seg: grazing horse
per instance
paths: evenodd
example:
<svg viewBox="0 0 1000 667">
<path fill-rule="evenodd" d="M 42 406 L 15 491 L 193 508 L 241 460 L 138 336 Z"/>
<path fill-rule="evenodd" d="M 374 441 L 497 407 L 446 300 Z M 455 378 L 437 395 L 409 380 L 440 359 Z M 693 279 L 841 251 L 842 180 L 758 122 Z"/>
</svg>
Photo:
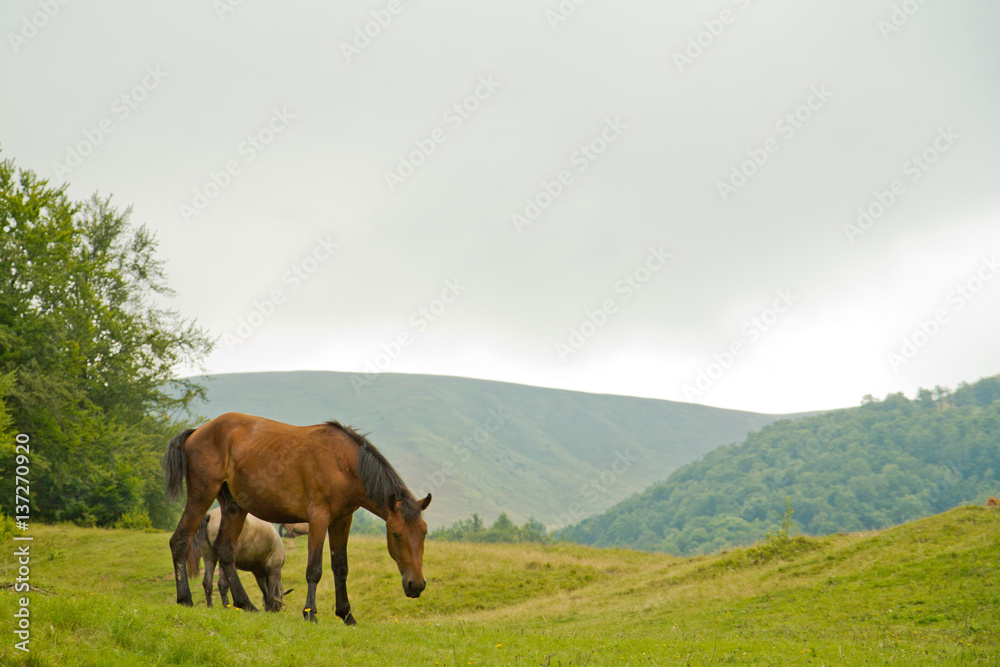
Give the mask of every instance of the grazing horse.
<svg viewBox="0 0 1000 667">
<path fill-rule="evenodd" d="M 264 606 L 267 611 L 280 611 L 284 605 L 284 596 L 292 591 L 282 591 L 281 570 L 285 560 L 284 546 L 274 527 L 269 523 L 248 514 L 235 547 L 235 568 L 253 573 L 264 598 Z M 197 532 L 193 545 L 199 547 L 204 557 L 205 567 L 203 582 L 207 606 L 212 608 L 212 593 L 214 573 L 217 557 L 212 546 L 218 535 L 221 518 L 221 508 L 216 507 L 206 515 Z M 229 606 L 227 593 L 229 586 L 224 574 L 220 571 L 218 585 L 223 604 Z"/>
<path fill-rule="evenodd" d="M 322 547 L 328 534 L 336 594 L 335 614 L 348 625 L 355 625 L 346 589 L 348 566 L 346 549 L 353 513 L 361 506 L 385 521 L 388 551 L 400 570 L 405 596 L 418 598 L 427 585 L 422 572 L 422 556 L 427 527 L 421 515 L 431 501 L 430 493 L 422 500 L 415 499 L 397 472 L 366 437 L 335 421 L 301 427 L 237 413 L 226 413 L 196 429 L 187 429 L 171 439 L 163 460 L 168 497 L 175 498 L 186 480 L 187 498 L 185 509 L 170 540 L 178 604 L 193 605 L 184 562 L 192 538 L 214 498 L 218 498 L 222 513 L 215 549 L 238 608 L 256 611 L 237 575 L 235 564 L 235 544 L 248 512 L 270 523 L 308 522 L 307 594 L 303 617 L 313 622 L 316 617 L 316 587 L 322 574 Z"/>
<path fill-rule="evenodd" d="M 300 535 L 308 535 L 309 524 L 305 522 L 301 523 L 287 523 L 279 524 L 278 534 L 288 538 L 294 538 Z"/>
</svg>

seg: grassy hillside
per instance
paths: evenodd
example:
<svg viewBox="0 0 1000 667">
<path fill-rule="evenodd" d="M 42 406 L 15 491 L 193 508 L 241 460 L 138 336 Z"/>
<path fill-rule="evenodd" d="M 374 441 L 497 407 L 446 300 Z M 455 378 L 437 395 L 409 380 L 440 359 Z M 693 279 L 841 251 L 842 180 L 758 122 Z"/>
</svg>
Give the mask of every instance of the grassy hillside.
<svg viewBox="0 0 1000 667">
<path fill-rule="evenodd" d="M 325 371 L 219 375 L 207 384 L 209 402 L 196 408 L 202 415 L 213 416 L 233 410 L 305 426 L 333 418 L 371 432 L 371 440 L 384 451 L 415 492 L 433 492 L 435 500 L 425 517 L 432 526 L 447 524 L 476 512 L 491 520 L 504 510 L 519 524 L 532 516 L 548 526 L 568 525 L 614 504 L 718 446 L 739 440 L 779 417 L 674 402 L 575 392 L 463 378 L 383 373 L 357 392 L 350 374 Z"/>
<path fill-rule="evenodd" d="M 690 555 L 760 540 L 777 521 L 790 497 L 795 520 L 804 533 L 817 535 L 843 531 L 870 530 L 937 513 L 966 502 L 982 503 L 992 495 L 1000 495 L 1000 379 L 988 378 L 934 398 L 928 391 L 912 401 L 897 393 L 881 401 L 872 399 L 859 407 L 792 421 L 779 421 L 749 435 L 743 443 L 714 450 L 705 457 L 674 472 L 669 478 L 566 531 L 567 536 L 581 543 L 657 550 Z"/>
<path fill-rule="evenodd" d="M 305 540 L 289 541 L 284 580 L 294 590 L 283 613 L 249 614 L 232 609 L 206 608 L 200 593 L 195 608 L 176 607 L 166 534 L 51 526 L 33 527 L 31 583 L 40 589 L 30 593 L 31 654 L 15 651 L 12 632 L 0 644 L 0 664 L 67 665 L 303 665 L 440 665 L 893 664 L 996 664 L 1000 657 L 1000 631 L 994 619 L 1000 600 L 1000 511 L 966 506 L 881 532 L 792 540 L 777 550 L 762 548 L 691 558 L 567 545 L 481 545 L 429 542 L 424 562 L 429 588 L 419 600 L 406 599 L 381 539 L 352 538 L 349 589 L 359 627 L 347 629 L 332 614 L 334 595 L 328 559 L 319 589 L 320 623 L 303 622 Z M 0 580 L 11 583 L 16 575 L 11 541 L 0 553 Z M 4 587 L 0 593 L 0 614 L 10 626 L 19 595 Z"/>
</svg>

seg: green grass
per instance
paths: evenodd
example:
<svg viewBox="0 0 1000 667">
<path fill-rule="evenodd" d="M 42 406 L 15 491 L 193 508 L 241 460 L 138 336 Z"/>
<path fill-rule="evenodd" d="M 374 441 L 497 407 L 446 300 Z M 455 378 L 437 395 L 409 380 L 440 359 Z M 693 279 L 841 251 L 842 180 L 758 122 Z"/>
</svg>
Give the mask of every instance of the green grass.
<svg viewBox="0 0 1000 667">
<path fill-rule="evenodd" d="M 333 614 L 333 581 L 327 552 L 317 599 L 322 612 L 318 625 L 303 622 L 305 539 L 289 540 L 285 577 L 289 606 L 279 614 L 249 614 L 233 609 L 207 608 L 198 584 L 193 609 L 176 606 L 166 533 L 51 526 L 33 526 L 31 582 L 49 592 L 31 592 L 31 654 L 14 650 L 11 632 L 1 633 L 0 664 L 75 665 L 233 664 L 238 665 L 690 665 L 995 664 L 1000 660 L 1000 636 L 995 619 L 1000 605 L 1000 511 L 964 507 L 880 532 L 789 540 L 779 548 L 734 551 L 692 558 L 568 545 L 501 545 L 428 542 L 425 557 L 426 592 L 418 601 L 403 597 L 397 571 L 379 538 L 351 538 L 349 588 L 358 628 L 346 628 Z M 5 588 L 0 595 L 0 616 L 10 628 L 19 595 Z M 8 540 L 0 558 L 0 580 L 14 580 L 13 543 Z M 256 603 L 261 598 L 250 576 L 242 577 Z"/>
</svg>

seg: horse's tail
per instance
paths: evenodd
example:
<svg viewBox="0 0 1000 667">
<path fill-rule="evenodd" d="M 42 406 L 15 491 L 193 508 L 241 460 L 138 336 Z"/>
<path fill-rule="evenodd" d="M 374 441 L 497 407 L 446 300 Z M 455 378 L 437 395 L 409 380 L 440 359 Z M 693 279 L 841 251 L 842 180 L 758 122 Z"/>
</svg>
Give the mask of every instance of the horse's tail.
<svg viewBox="0 0 1000 667">
<path fill-rule="evenodd" d="M 189 578 L 198 575 L 200 572 L 200 561 L 202 554 L 201 543 L 196 539 L 190 542 L 186 564 Z"/>
<path fill-rule="evenodd" d="M 182 446 L 195 430 L 190 428 L 180 433 L 171 440 L 163 459 L 162 464 L 166 480 L 166 494 L 169 499 L 176 499 L 179 495 L 182 484 L 186 477 L 187 471 L 187 459 Z"/>
<path fill-rule="evenodd" d="M 208 532 L 208 526 L 210 518 L 208 514 L 206 514 L 196 532 L 195 537 L 192 543 L 192 548 L 198 547 L 200 553 L 206 546 L 210 546 Z"/>
</svg>

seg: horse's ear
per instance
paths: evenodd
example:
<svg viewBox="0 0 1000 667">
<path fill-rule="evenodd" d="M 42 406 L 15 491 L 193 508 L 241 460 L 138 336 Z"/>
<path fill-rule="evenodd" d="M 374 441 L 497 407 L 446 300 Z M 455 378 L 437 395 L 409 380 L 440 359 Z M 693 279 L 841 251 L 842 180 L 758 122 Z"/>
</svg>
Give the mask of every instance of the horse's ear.
<svg viewBox="0 0 1000 667">
<path fill-rule="evenodd" d="M 294 589 L 290 589 L 286 591 L 284 591 L 283 596 L 287 596 L 288 594 L 292 593 Z"/>
<path fill-rule="evenodd" d="M 389 512 L 395 512 L 396 508 L 397 500 L 395 494 L 390 494 L 388 498 L 388 502 L 387 503 Z"/>
<path fill-rule="evenodd" d="M 426 510 L 430 503 L 433 496 L 429 493 L 423 500 L 421 500 L 419 504 L 421 511 Z"/>
</svg>

